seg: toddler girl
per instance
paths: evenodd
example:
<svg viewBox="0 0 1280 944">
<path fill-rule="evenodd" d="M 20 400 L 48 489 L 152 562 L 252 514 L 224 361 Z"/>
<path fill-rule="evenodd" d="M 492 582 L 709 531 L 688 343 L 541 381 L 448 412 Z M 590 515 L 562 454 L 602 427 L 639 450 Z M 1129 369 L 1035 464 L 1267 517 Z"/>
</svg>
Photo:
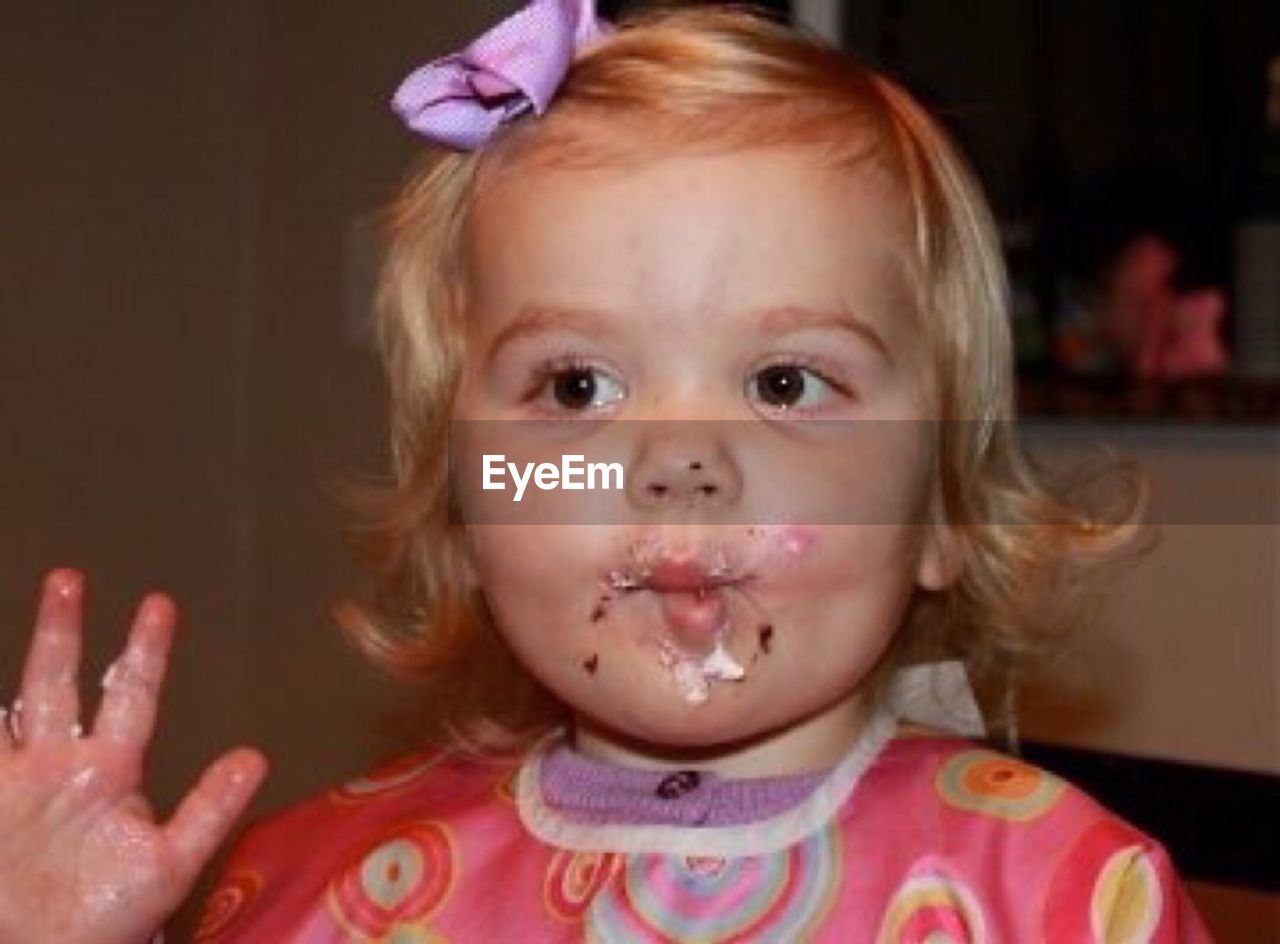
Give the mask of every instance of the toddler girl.
<svg viewBox="0 0 1280 944">
<path fill-rule="evenodd" d="M 585 2 L 539 0 L 455 55 L 413 73 L 395 98 L 402 117 L 437 146 L 394 208 L 379 331 L 393 394 L 394 491 L 375 503 L 376 605 L 340 612 L 349 635 L 383 666 L 432 678 L 438 743 L 250 827 L 236 846 L 196 934 L 199 941 L 1205 941 L 1163 849 L 1055 776 L 958 736 L 983 733 L 964 670 L 986 692 L 1071 623 L 1085 575 L 1132 532 L 1129 522 L 1093 522 L 1049 496 L 1020 457 L 1013 429 L 1004 277 L 990 216 L 968 170 L 938 128 L 899 87 L 843 56 L 748 11 L 664 8 L 607 27 Z M 26 836 L 0 859 L 0 875 L 18 876 L 19 851 L 40 869 L 0 894 L 0 927 L 18 927 L 51 900 L 65 941 L 137 941 L 173 908 L 262 775 L 262 759 L 243 751 L 219 761 L 166 827 L 153 826 L 134 790 L 172 617 L 162 597 L 146 603 L 90 738 L 70 734 L 79 584 L 54 575 L 24 680 L 21 732 L 1 747 L 3 824 Z M 622 470 L 612 487 L 574 488 L 567 460 Z"/>
</svg>

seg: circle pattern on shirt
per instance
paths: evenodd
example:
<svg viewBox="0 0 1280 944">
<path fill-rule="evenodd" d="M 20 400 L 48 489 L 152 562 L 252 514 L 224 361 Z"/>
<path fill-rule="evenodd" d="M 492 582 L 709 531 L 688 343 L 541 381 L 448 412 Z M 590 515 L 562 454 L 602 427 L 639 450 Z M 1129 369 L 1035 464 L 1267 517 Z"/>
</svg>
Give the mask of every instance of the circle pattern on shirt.
<svg viewBox="0 0 1280 944">
<path fill-rule="evenodd" d="M 980 905 L 972 892 L 965 884 L 950 876 L 939 874 L 917 874 L 908 878 L 894 895 L 883 917 L 876 939 L 877 944 L 976 944 L 986 940 L 986 930 Z"/>
<path fill-rule="evenodd" d="M 210 896 L 199 919 L 193 938 L 195 942 L 211 940 L 224 933 L 257 897 L 262 885 L 262 878 L 255 872 L 244 870 L 230 873 L 224 878 Z"/>
<path fill-rule="evenodd" d="M 955 808 L 1017 822 L 1026 822 L 1042 816 L 1054 807 L 1065 791 L 1065 782 L 1044 770 L 990 750 L 972 749 L 958 752 L 941 765 L 935 780 L 935 786 L 941 798 Z"/>
<path fill-rule="evenodd" d="M 433 940 L 421 937 L 427 930 L 414 925 L 431 917 L 448 898 L 456 877 L 456 855 L 454 842 L 445 825 L 432 821 L 420 821 L 401 824 L 379 837 L 371 847 L 359 855 L 330 882 L 327 898 L 331 914 L 344 928 L 357 935 L 407 941 Z M 412 933 L 420 937 L 405 937 Z"/>
<path fill-rule="evenodd" d="M 1144 849 L 1144 836 L 1121 821 L 1108 819 L 1099 821 L 1083 832 L 1064 855 L 1050 883 L 1045 910 L 1045 940 L 1051 944 L 1065 944 L 1079 940 L 1092 940 L 1106 944 L 1149 940 L 1156 935 L 1164 909 L 1162 885 L 1154 863 Z"/>
<path fill-rule="evenodd" d="M 547 911 L 555 917 L 568 922 L 578 921 L 600 888 L 611 880 L 621 864 L 622 858 L 617 853 L 577 852 L 560 849 L 550 860 L 543 886 L 543 899 Z"/>
<path fill-rule="evenodd" d="M 618 875 L 598 892 L 587 913 L 586 936 L 589 941 L 624 942 L 691 940 L 706 944 L 736 940 L 790 942 L 809 939 L 829 910 L 841 883 L 842 860 L 838 827 L 832 826 L 789 848 L 773 854 L 729 859 L 641 854 L 627 856 Z"/>
<path fill-rule="evenodd" d="M 1091 923 L 1095 940 L 1111 942 L 1149 941 L 1153 935 L 1162 910 L 1161 889 L 1159 878 L 1149 858 L 1137 846 L 1114 853 L 1106 862 L 1094 887 L 1090 905 Z"/>
</svg>

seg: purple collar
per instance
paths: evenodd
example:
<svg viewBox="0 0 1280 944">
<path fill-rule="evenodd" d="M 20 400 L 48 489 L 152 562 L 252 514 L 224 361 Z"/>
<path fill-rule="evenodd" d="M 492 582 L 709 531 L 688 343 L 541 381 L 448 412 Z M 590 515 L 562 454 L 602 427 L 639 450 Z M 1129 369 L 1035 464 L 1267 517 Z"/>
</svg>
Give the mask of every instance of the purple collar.
<svg viewBox="0 0 1280 944">
<path fill-rule="evenodd" d="M 730 779 L 708 772 L 692 770 L 668 771 L 623 767 L 588 758 L 563 743 L 544 756 L 541 766 L 541 787 L 547 806 L 577 821 L 595 824 L 671 825 L 684 826 L 730 826 L 752 823 L 773 817 L 803 802 L 826 777 L 827 772 L 773 777 Z"/>
</svg>

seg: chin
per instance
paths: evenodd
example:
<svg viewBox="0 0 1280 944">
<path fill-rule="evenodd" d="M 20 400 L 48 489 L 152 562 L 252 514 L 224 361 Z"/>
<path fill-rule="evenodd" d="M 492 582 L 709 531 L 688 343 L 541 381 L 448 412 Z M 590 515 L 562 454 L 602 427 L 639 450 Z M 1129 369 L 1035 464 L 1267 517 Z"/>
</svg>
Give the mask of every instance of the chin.
<svg viewBox="0 0 1280 944">
<path fill-rule="evenodd" d="M 612 719 L 607 726 L 626 738 L 652 745 L 692 750 L 722 747 L 752 740 L 785 725 L 785 719 L 774 716 L 777 711 L 766 713 L 741 693 L 724 686 L 712 690 L 707 701 L 699 704 L 690 704 L 676 690 L 646 693 L 646 698 L 631 700 L 626 705 L 584 706 L 584 712 L 594 717 Z"/>
</svg>

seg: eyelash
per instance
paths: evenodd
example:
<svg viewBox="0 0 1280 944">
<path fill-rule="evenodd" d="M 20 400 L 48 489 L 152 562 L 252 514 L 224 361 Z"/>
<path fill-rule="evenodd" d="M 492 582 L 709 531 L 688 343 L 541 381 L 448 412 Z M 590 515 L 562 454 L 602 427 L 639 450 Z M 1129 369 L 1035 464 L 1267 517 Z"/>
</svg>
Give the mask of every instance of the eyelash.
<svg viewBox="0 0 1280 944">
<path fill-rule="evenodd" d="M 818 358 L 805 357 L 801 354 L 786 354 L 775 361 L 768 361 L 752 370 L 750 376 L 755 377 L 772 367 L 794 367 L 813 375 L 846 400 L 858 400 L 853 387 L 844 380 L 838 379 L 833 372 Z M 798 412 L 813 411 L 814 407 L 788 407 L 786 411 L 779 411 L 775 407 L 773 412 Z"/>
<path fill-rule="evenodd" d="M 569 372 L 604 370 L 578 355 L 570 354 L 548 358 L 535 366 L 532 376 L 521 397 L 522 404 L 532 402 L 547 390 L 548 386 L 558 375 Z M 854 392 L 848 384 L 836 378 L 819 360 L 801 355 L 788 355 L 765 363 L 755 368 L 749 376 L 753 378 L 766 369 L 781 367 L 794 367 L 811 373 L 837 393 L 850 400 L 856 399 Z M 803 412 L 806 408 L 789 408 L 793 411 Z"/>
<path fill-rule="evenodd" d="M 569 354 L 549 358 L 536 365 L 531 378 L 527 385 L 521 398 L 521 403 L 529 403 L 547 390 L 549 384 L 560 374 L 578 371 L 595 371 L 608 372 L 598 366 L 577 355 Z"/>
<path fill-rule="evenodd" d="M 813 374 L 840 395 L 850 400 L 855 399 L 854 391 L 848 383 L 835 377 L 820 359 L 812 358 L 802 355 L 785 355 L 773 361 L 769 361 L 758 367 L 751 373 L 752 378 L 768 368 L 785 367 L 794 367 Z"/>
</svg>

